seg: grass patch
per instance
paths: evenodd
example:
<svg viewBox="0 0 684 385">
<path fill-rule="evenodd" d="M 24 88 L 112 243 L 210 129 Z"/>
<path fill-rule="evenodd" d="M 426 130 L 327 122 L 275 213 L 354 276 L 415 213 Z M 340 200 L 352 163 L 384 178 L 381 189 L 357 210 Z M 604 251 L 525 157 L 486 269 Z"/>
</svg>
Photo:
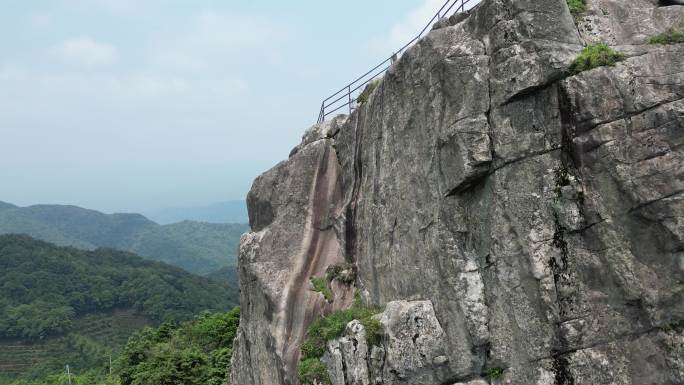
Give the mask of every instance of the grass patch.
<svg viewBox="0 0 684 385">
<path fill-rule="evenodd" d="M 366 332 L 366 338 L 369 346 L 379 346 L 381 342 L 381 333 L 382 325 L 378 319 L 372 317 L 368 317 L 361 320 L 360 321 L 364 327 Z"/>
<path fill-rule="evenodd" d="M 493 367 L 495 368 L 491 368 L 486 371 L 485 376 L 490 379 L 498 379 L 502 377 L 504 372 L 504 369 L 500 367 Z"/>
<path fill-rule="evenodd" d="M 566 0 L 568 6 L 571 13 L 576 17 L 586 12 L 586 0 Z"/>
<path fill-rule="evenodd" d="M 612 49 L 606 44 L 601 43 L 585 47 L 579 55 L 569 67 L 568 71 L 571 76 L 595 68 L 605 66 L 613 66 L 618 62 L 624 59 L 624 55 Z"/>
<path fill-rule="evenodd" d="M 684 321 L 673 321 L 659 326 L 658 325 L 658 329 L 664 332 L 669 332 L 673 331 L 680 332 L 684 329 Z"/>
<path fill-rule="evenodd" d="M 381 323 L 372 317 L 383 311 L 379 308 L 370 308 L 355 304 L 352 308 L 338 311 L 317 319 L 309 327 L 306 338 L 301 347 L 301 355 L 298 370 L 301 385 L 312 385 L 315 380 L 323 384 L 330 384 L 330 380 L 324 365 L 319 361 L 325 353 L 328 341 L 340 337 L 343 333 L 348 323 L 354 320 L 359 320 L 365 329 L 367 341 L 370 346 L 379 345 L 381 341 Z"/>
<path fill-rule="evenodd" d="M 317 384 L 326 385 L 330 385 L 331 383 L 326 367 L 318 358 L 309 358 L 300 362 L 298 368 L 298 374 L 301 385 L 312 385 Z"/>
<path fill-rule="evenodd" d="M 328 281 L 324 278 L 318 277 L 312 277 L 311 282 L 314 288 L 314 290 L 322 294 L 325 298 L 327 302 L 332 303 L 334 299 L 333 293 L 328 285 Z"/>
<path fill-rule="evenodd" d="M 367 339 L 372 346 L 371 340 L 378 345 L 380 338 L 379 334 L 381 326 L 379 321 L 373 320 L 372 317 L 382 311 L 377 308 L 353 307 L 352 308 L 335 312 L 327 316 L 319 318 L 310 325 L 306 339 L 302 345 L 301 350 L 303 359 L 314 358 L 319 358 L 323 356 L 326 349 L 327 341 L 340 337 L 343 333 L 348 323 L 354 320 L 359 320 L 367 330 L 366 331 Z"/>
<path fill-rule="evenodd" d="M 649 40 L 649 44 L 658 45 L 668 45 L 675 44 L 684 43 L 684 33 L 674 30 L 670 29 L 660 34 L 654 36 Z"/>
<path fill-rule="evenodd" d="M 367 103 L 370 96 L 376 88 L 377 88 L 381 81 L 380 79 L 373 79 L 375 80 L 370 81 L 363 91 L 358 97 L 356 100 L 359 105 L 363 105 Z"/>
</svg>

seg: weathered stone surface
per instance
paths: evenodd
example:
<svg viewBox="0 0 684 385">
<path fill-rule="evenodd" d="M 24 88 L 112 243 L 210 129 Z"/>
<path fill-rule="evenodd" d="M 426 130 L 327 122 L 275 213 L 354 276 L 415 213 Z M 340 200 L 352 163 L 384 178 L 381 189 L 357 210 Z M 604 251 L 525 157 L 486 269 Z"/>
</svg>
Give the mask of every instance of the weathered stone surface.
<svg viewBox="0 0 684 385">
<path fill-rule="evenodd" d="M 290 155 L 292 156 L 302 148 L 316 141 L 334 138 L 346 121 L 347 117 L 344 115 L 339 115 L 329 120 L 313 126 L 304 133 L 301 143 L 293 149 Z"/>
<path fill-rule="evenodd" d="M 410 384 L 443 383 L 449 379 L 449 373 L 445 369 L 448 358 L 445 354 L 444 332 L 435 315 L 431 301 L 395 301 L 387 304 L 386 310 L 378 317 L 382 325 L 381 346 L 372 346 L 373 352 L 369 349 L 363 325 L 357 321 L 349 322 L 344 336 L 329 342 L 328 351 L 323 360 L 328 366 L 332 385 L 405 384 Z"/>
<path fill-rule="evenodd" d="M 473 381 L 465 382 L 461 382 L 455 383 L 452 385 L 489 385 L 489 383 L 487 381 L 483 380 L 474 380 Z"/>
<path fill-rule="evenodd" d="M 371 384 L 369 367 L 370 357 L 370 350 L 366 338 L 366 333 L 363 326 L 359 321 L 355 320 L 348 324 L 345 335 L 338 339 L 329 342 L 327 355 L 323 359 L 329 369 L 330 377 L 333 385 L 367 385 Z"/>
<path fill-rule="evenodd" d="M 644 0 L 621 1 L 611 0 L 593 0 L 588 2 L 587 12 L 578 18 L 578 28 L 583 40 L 588 44 L 604 43 L 614 46 L 626 46 L 631 45 L 642 46 L 647 43 L 650 38 L 669 29 L 680 29 L 684 27 L 684 8 L 676 6 L 654 6 L 654 0 Z M 619 47 L 624 50 L 629 47 Z M 643 51 L 646 47 L 638 50 Z M 656 5 L 661 4 L 656 1 Z"/>
<path fill-rule="evenodd" d="M 294 384 L 298 347 L 312 318 L 349 305 L 355 288 L 367 303 L 388 306 L 381 318 L 384 329 L 382 346 L 368 347 L 361 323 L 351 323 L 343 337 L 330 342 L 325 360 L 335 385 L 360 384 L 482 384 L 489 369 L 503 369 L 503 376 L 489 383 L 535 385 L 684 384 L 684 195 L 684 45 L 656 46 L 645 44 L 651 36 L 681 24 L 684 7 L 654 0 L 588 0 L 588 12 L 574 20 L 564 0 L 486 0 L 467 14 L 446 18 L 395 63 L 366 103 L 349 116 L 340 116 L 308 131 L 289 159 L 257 179 L 248 199 L 253 232 L 242 239 L 240 262 L 243 316 L 233 361 L 231 385 Z M 565 78 L 565 70 L 584 45 L 602 41 L 627 54 L 626 61 Z M 321 276 L 328 266 L 346 261 L 358 266 L 355 283 L 332 282 L 336 300 L 330 305 L 307 287 L 310 276 Z"/>
<path fill-rule="evenodd" d="M 326 267 L 344 262 L 344 255 L 340 247 L 335 227 L 342 210 L 337 157 L 330 139 L 320 139 L 305 145 L 289 159 L 257 178 L 247 199 L 250 210 L 250 222 L 253 232 L 242 237 L 239 258 L 240 277 L 245 280 L 241 285 L 241 322 L 250 327 L 241 328 L 236 340 L 235 357 L 231 378 L 232 384 L 289 384 L 296 376 L 296 365 L 299 355 L 299 347 L 310 321 L 325 311 L 349 307 L 353 298 L 352 288 L 340 286 L 335 291 L 335 301 L 329 305 L 321 294 L 310 290 L 309 278 L 325 276 Z"/>
<path fill-rule="evenodd" d="M 444 332 L 435 315 L 432 304 L 428 301 L 407 302 L 403 301 L 389 302 L 380 320 L 386 333 L 383 346 L 385 353 L 385 363 L 383 367 L 383 384 L 409 384 L 442 383 L 450 376 L 445 365 L 447 363 L 445 337 Z"/>
</svg>

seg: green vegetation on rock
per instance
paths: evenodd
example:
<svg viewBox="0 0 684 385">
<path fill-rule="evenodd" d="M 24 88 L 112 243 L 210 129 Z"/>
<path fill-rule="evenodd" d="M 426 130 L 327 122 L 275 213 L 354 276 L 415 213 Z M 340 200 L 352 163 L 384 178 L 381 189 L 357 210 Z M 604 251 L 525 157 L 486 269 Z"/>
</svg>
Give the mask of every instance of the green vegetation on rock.
<svg viewBox="0 0 684 385">
<path fill-rule="evenodd" d="M 327 341 L 340 337 L 343 333 L 348 323 L 354 320 L 359 320 L 365 328 L 367 341 L 371 345 L 376 345 L 380 343 L 380 332 L 382 326 L 378 320 L 373 317 L 383 310 L 376 308 L 370 308 L 356 305 L 349 309 L 337 311 L 317 319 L 309 327 L 306 338 L 301 347 L 301 355 L 299 367 L 299 378 L 302 385 L 312 385 L 315 380 L 320 383 L 328 384 L 330 380 L 324 368 L 319 359 L 325 354 Z"/>
<path fill-rule="evenodd" d="M 504 372 L 504 369 L 499 367 L 493 367 L 495 368 L 491 368 L 486 371 L 485 376 L 490 379 L 498 379 L 502 377 Z"/>
<path fill-rule="evenodd" d="M 317 277 L 311 277 L 311 281 L 314 291 L 321 293 L 325 298 L 327 302 L 332 303 L 334 299 L 334 296 L 329 286 L 328 287 L 328 282 L 325 278 Z"/>
<path fill-rule="evenodd" d="M 680 321 L 673 321 L 663 324 L 659 326 L 658 327 L 659 330 L 665 332 L 675 332 L 682 333 L 684 330 L 684 320 Z"/>
<path fill-rule="evenodd" d="M 367 103 L 370 96 L 373 92 L 379 85 L 382 81 L 379 79 L 373 79 L 375 80 L 370 81 L 359 96 L 358 96 L 356 100 L 359 105 L 363 105 Z"/>
<path fill-rule="evenodd" d="M 343 263 L 329 266 L 326 271 L 326 279 L 330 282 L 336 279 L 346 284 L 352 284 L 356 281 L 357 270 L 355 265 L 350 263 Z"/>
<path fill-rule="evenodd" d="M 649 43 L 655 45 L 667 45 L 684 43 L 684 33 L 671 29 L 670 29 L 665 32 L 654 36 L 649 40 Z"/>
<path fill-rule="evenodd" d="M 586 12 L 586 0 L 566 0 L 568 6 L 571 13 L 576 17 Z"/>
<path fill-rule="evenodd" d="M 569 74 L 573 75 L 599 67 L 606 66 L 613 66 L 618 62 L 624 59 L 624 55 L 612 49 L 606 44 L 600 43 L 602 44 L 590 45 L 584 48 L 579 55 L 570 66 L 568 70 Z"/>
<path fill-rule="evenodd" d="M 298 376 L 302 385 L 311 385 L 315 384 L 324 385 L 330 385 L 331 381 L 325 365 L 321 362 L 319 358 L 309 358 L 301 361 L 298 367 Z"/>
</svg>

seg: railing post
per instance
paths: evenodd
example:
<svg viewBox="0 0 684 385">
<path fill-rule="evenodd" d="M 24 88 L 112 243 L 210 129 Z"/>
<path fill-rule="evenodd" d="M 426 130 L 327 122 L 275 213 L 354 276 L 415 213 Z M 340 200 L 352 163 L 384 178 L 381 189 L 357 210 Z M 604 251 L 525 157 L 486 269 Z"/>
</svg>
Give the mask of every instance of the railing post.
<svg viewBox="0 0 684 385">
<path fill-rule="evenodd" d="M 351 83 L 348 87 L 348 91 L 349 107 L 349 113 L 351 116 L 352 110 L 352 106 L 351 89 Z"/>
</svg>

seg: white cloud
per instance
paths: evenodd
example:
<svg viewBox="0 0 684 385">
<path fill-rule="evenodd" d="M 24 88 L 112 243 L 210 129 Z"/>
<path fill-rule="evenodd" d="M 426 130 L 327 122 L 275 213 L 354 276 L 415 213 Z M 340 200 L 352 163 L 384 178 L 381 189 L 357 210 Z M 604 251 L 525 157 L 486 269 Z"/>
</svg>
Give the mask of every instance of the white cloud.
<svg viewBox="0 0 684 385">
<path fill-rule="evenodd" d="M 139 116 L 139 120 L 159 117 L 170 120 L 178 120 L 197 115 L 199 111 L 209 110 L 213 111 L 224 110 L 226 102 L 242 95 L 248 90 L 248 83 L 237 77 L 218 79 L 197 79 L 174 75 L 167 75 L 150 72 L 139 72 L 119 75 L 101 74 L 95 72 L 55 73 L 43 72 L 10 65 L 0 65 L 0 116 L 6 117 L 12 115 L 24 117 L 35 116 L 35 112 L 39 110 L 41 116 L 59 116 L 68 121 L 78 116 L 89 115 L 99 117 L 120 114 L 129 114 Z M 158 111 L 166 111 L 160 115 Z"/>
<path fill-rule="evenodd" d="M 114 46 L 104 43 L 98 42 L 88 37 L 82 37 L 64 41 L 55 46 L 52 50 L 53 54 L 70 63 L 86 67 L 94 67 L 100 65 L 104 65 L 112 63 L 117 58 L 117 50 Z"/>
</svg>

